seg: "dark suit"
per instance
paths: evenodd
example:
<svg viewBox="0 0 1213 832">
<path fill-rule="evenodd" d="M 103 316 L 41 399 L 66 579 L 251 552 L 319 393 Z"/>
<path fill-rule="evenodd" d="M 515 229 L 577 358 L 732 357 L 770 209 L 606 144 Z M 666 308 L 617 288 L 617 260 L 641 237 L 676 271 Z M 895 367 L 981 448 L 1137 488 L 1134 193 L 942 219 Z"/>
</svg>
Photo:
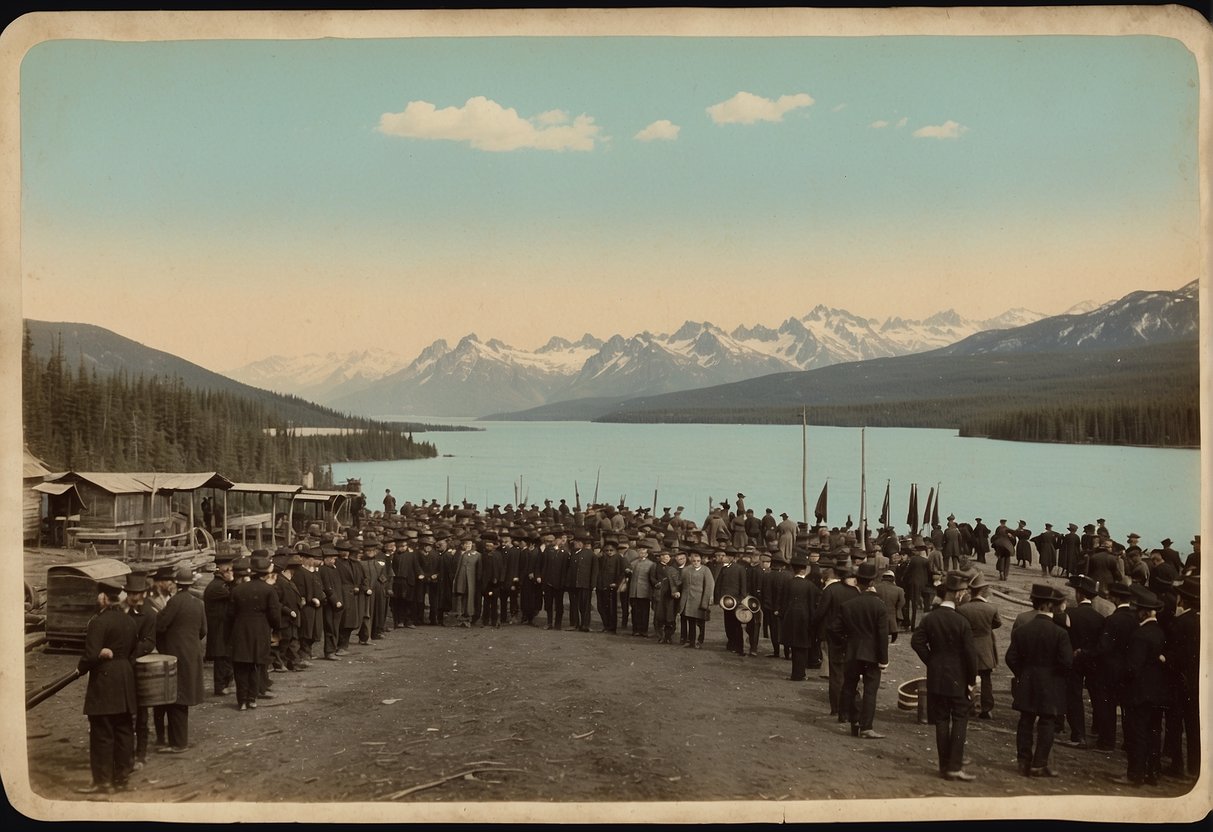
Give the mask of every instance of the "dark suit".
<svg viewBox="0 0 1213 832">
<path fill-rule="evenodd" d="M 945 602 L 927 614 L 911 636 L 911 646 L 927 668 L 928 716 L 935 726 L 940 773 L 962 770 L 970 700 L 969 687 L 974 684 L 977 671 L 977 659 L 970 626 L 966 619 Z"/>
<path fill-rule="evenodd" d="M 1099 699 L 1093 704 L 1094 718 L 1094 731 L 1099 737 L 1098 746 L 1105 750 L 1114 750 L 1117 732 L 1116 719 L 1117 708 L 1123 705 L 1128 670 L 1127 661 L 1129 638 L 1139 625 L 1137 613 L 1127 606 L 1120 606 L 1106 620 L 1096 650 L 1099 678 Z"/>
<path fill-rule="evenodd" d="M 89 674 L 82 712 L 89 717 L 90 767 L 94 784 L 101 785 L 124 784 L 132 769 L 133 743 L 132 715 L 136 709 L 136 686 L 132 659 L 137 643 L 137 623 L 115 603 L 91 618 L 86 627 L 84 647 L 76 669 Z M 99 654 L 106 647 L 113 653 L 112 658 L 102 659 Z"/>
<path fill-rule="evenodd" d="M 782 620 L 780 627 L 782 642 L 791 652 L 792 669 L 790 678 L 795 681 L 803 681 L 805 677 L 809 647 L 812 640 L 811 629 L 812 622 L 821 591 L 818 587 L 802 575 L 798 576 L 793 575 L 788 579 L 781 599 L 780 616 Z"/>
<path fill-rule="evenodd" d="M 237 704 L 243 705 L 255 702 L 259 692 L 260 682 L 259 667 L 269 662 L 272 633 L 279 627 L 281 606 L 274 588 L 261 579 L 237 584 L 231 594 L 230 631 L 232 636 L 231 653 L 235 673 Z"/>
<path fill-rule="evenodd" d="M 1161 625 L 1155 620 L 1141 623 L 1129 637 L 1124 705 L 1126 713 L 1125 726 L 1126 730 L 1125 743 L 1128 760 L 1127 776 L 1132 781 L 1156 780 L 1161 770 L 1162 721 L 1164 710 L 1170 702 L 1169 675 L 1165 672 L 1163 659 L 1165 638 Z"/>
<path fill-rule="evenodd" d="M 929 597 L 933 591 L 929 559 L 916 553 L 905 562 L 902 577 L 902 586 L 907 596 L 908 608 L 906 623 L 910 629 L 915 629 L 920 611 L 924 614 L 930 610 Z"/>
<path fill-rule="evenodd" d="M 156 618 L 157 644 L 159 653 L 176 656 L 177 692 L 176 702 L 166 706 L 169 745 L 175 748 L 188 748 L 188 708 L 201 703 L 203 698 L 203 666 L 204 640 L 207 634 L 207 623 L 203 601 L 182 586 L 176 591 Z"/>
<path fill-rule="evenodd" d="M 1047 766 L 1057 724 L 1056 716 L 1064 712 L 1067 675 L 1072 665 L 1073 653 L 1067 633 L 1049 614 L 1040 611 L 1036 618 L 1013 631 L 1006 657 L 1007 665 L 1015 675 L 1012 707 L 1020 712 L 1017 734 L 1017 759 L 1022 767 L 1039 769 Z"/>
<path fill-rule="evenodd" d="M 203 591 L 203 601 L 207 624 L 207 635 L 205 658 L 212 661 L 213 692 L 217 695 L 224 691 L 232 682 L 232 667 L 230 657 L 227 611 L 233 584 L 224 580 L 216 575 Z"/>
<path fill-rule="evenodd" d="M 621 555 L 617 551 L 602 554 L 598 563 L 596 586 L 598 613 L 605 632 L 617 632 L 618 620 L 618 587 L 624 576 L 624 563 Z"/>
<path fill-rule="evenodd" d="M 343 582 L 342 573 L 338 571 L 335 564 L 321 564 L 318 571 L 323 597 L 323 651 L 326 658 L 334 655 L 339 646 L 340 635 L 346 609 L 345 599 L 347 595 Z"/>
<path fill-rule="evenodd" d="M 1174 680 L 1175 698 L 1172 707 L 1175 717 L 1168 713 L 1168 727 L 1164 751 L 1170 759 L 1170 771 L 1175 772 L 1184 771 L 1183 736 L 1187 738 L 1186 773 L 1193 776 L 1199 775 L 1200 758 L 1199 691 L 1200 669 L 1200 625 L 1199 610 L 1189 610 L 1173 618 L 1167 632 L 1166 663 Z"/>
<path fill-rule="evenodd" d="M 724 595 L 729 595 L 736 599 L 738 603 L 746 596 L 748 590 L 746 568 L 738 562 L 723 565 L 716 579 L 714 600 L 717 604 Z M 723 615 L 727 646 L 728 651 L 746 655 L 742 624 L 737 620 L 735 608 L 731 610 L 724 610 Z"/>
<path fill-rule="evenodd" d="M 560 629 L 562 624 L 564 609 L 563 593 L 565 565 L 568 558 L 568 552 L 553 545 L 548 547 L 539 555 L 537 572 L 543 580 L 541 584 L 543 595 L 548 629 Z"/>
<path fill-rule="evenodd" d="M 815 611 L 813 629 L 816 636 L 826 638 L 828 646 L 828 694 L 831 714 L 838 714 L 840 722 L 845 720 L 845 715 L 839 709 L 846 664 L 845 645 L 834 629 L 834 624 L 843 604 L 860 594 L 858 588 L 840 580 L 832 583 L 823 589 L 820 603 Z"/>
<path fill-rule="evenodd" d="M 876 707 L 876 699 L 881 677 L 881 665 L 887 665 L 889 637 L 887 608 L 883 600 L 873 590 L 863 592 L 842 604 L 833 626 L 835 633 L 835 641 L 844 645 L 845 666 L 839 705 L 839 714 L 863 731 L 872 729 Z M 863 679 L 863 694 L 861 707 L 856 704 L 858 682 Z"/>
<path fill-rule="evenodd" d="M 1072 667 L 1067 679 L 1067 700 L 1066 713 L 1070 728 L 1070 740 L 1076 742 L 1085 741 L 1087 737 L 1083 691 L 1085 686 L 1093 706 L 1097 700 L 1098 680 L 1096 661 L 1096 651 L 1105 620 L 1094 608 L 1090 602 L 1086 601 L 1066 611 L 1073 658 Z"/>
<path fill-rule="evenodd" d="M 137 637 L 136 646 L 132 655 L 132 661 L 142 656 L 150 654 L 156 650 L 156 635 L 155 624 L 157 613 L 150 605 L 145 603 L 137 610 L 129 607 L 126 612 L 137 624 Z M 136 709 L 134 731 L 134 759 L 139 762 L 145 762 L 148 743 L 149 707 L 141 706 Z M 162 745 L 165 738 L 159 737 Z M 163 734 L 163 720 L 160 727 Z"/>
</svg>

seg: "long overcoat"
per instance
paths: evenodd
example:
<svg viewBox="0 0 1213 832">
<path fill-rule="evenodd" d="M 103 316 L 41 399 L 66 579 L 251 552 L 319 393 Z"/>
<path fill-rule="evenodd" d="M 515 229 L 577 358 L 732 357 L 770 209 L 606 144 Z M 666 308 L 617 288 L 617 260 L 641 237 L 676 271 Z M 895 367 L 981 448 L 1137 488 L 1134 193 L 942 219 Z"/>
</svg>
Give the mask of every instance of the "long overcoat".
<svg viewBox="0 0 1213 832">
<path fill-rule="evenodd" d="M 83 652 L 77 666 L 80 673 L 89 673 L 82 712 L 89 716 L 131 713 L 136 712 L 136 685 L 132 660 L 137 638 L 137 626 L 134 620 L 115 605 L 106 608 L 91 618 L 86 627 Z M 103 648 L 109 648 L 114 656 L 109 659 L 101 659 L 99 655 Z"/>
<path fill-rule="evenodd" d="M 204 640 L 207 635 L 207 622 L 203 600 L 184 589 L 180 589 L 167 602 L 163 611 L 158 614 L 156 622 L 158 653 L 176 656 L 177 692 L 176 704 L 191 706 L 200 704 L 203 700 L 203 670 Z"/>
<path fill-rule="evenodd" d="M 206 659 L 224 658 L 228 656 L 229 646 L 228 619 L 227 615 L 232 584 L 216 575 L 203 591 L 203 601 L 207 625 L 207 636 L 205 654 Z"/>
<path fill-rule="evenodd" d="M 678 611 L 685 617 L 705 620 L 709 620 L 709 609 L 714 593 L 714 580 L 710 570 L 701 564 L 700 566 L 688 566 L 681 570 L 682 585 Z"/>
<path fill-rule="evenodd" d="M 1015 675 L 1012 707 L 1017 711 L 1048 716 L 1055 716 L 1065 712 L 1067 676 L 1072 666 L 1073 653 L 1066 630 L 1058 625 L 1051 615 L 1041 614 L 1013 631 L 1006 655 L 1006 664 Z"/>
<path fill-rule="evenodd" d="M 280 607 L 275 589 L 260 579 L 255 579 L 238 585 L 232 590 L 231 605 L 231 633 L 232 639 L 231 656 L 232 662 L 267 664 L 270 660 L 271 633 L 280 627 Z"/>
<path fill-rule="evenodd" d="M 1002 627 L 1002 621 L 996 606 L 986 601 L 974 599 L 959 606 L 957 610 L 969 623 L 972 630 L 974 646 L 977 654 L 977 671 L 991 670 L 998 666 L 997 649 L 993 630 Z"/>
</svg>

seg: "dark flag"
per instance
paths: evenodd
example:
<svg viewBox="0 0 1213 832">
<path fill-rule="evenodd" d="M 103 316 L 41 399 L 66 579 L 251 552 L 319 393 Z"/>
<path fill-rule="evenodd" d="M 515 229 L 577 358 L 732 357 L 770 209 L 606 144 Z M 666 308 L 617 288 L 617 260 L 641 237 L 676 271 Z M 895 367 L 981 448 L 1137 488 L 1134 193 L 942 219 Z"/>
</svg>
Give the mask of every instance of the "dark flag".
<svg viewBox="0 0 1213 832">
<path fill-rule="evenodd" d="M 826 521 L 827 515 L 827 501 L 828 479 L 823 488 L 816 504 L 814 512 L 817 524 L 820 525 Z"/>
<path fill-rule="evenodd" d="M 886 493 L 884 497 L 881 513 L 879 519 L 882 528 L 890 526 L 890 484 L 887 480 L 886 487 Z"/>
<path fill-rule="evenodd" d="M 575 479 L 575 508 L 577 511 L 581 511 L 581 506 L 577 481 Z"/>
<path fill-rule="evenodd" d="M 917 535 L 919 530 L 918 507 L 916 484 L 912 484 L 910 489 L 909 506 L 907 517 L 907 524 L 910 526 L 911 534 Z"/>
<path fill-rule="evenodd" d="M 932 506 L 932 514 L 931 521 L 933 525 L 939 525 L 940 521 L 939 516 L 939 495 L 941 492 L 941 486 L 936 492 L 934 502 Z"/>
<path fill-rule="evenodd" d="M 931 486 L 923 516 L 923 524 L 924 528 L 930 525 L 931 522 L 932 508 L 934 501 L 934 495 L 935 489 Z"/>
</svg>

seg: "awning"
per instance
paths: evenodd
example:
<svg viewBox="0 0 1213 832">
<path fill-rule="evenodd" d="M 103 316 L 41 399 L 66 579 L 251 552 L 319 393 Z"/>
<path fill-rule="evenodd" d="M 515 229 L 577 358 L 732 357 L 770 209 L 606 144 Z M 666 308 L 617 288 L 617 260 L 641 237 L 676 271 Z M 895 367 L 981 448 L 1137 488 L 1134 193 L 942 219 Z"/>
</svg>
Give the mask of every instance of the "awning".
<svg viewBox="0 0 1213 832">
<path fill-rule="evenodd" d="M 61 495 L 69 491 L 76 491 L 76 483 L 65 483 L 43 482 L 31 487 L 32 490 L 51 495 Z"/>
<path fill-rule="evenodd" d="M 192 491 L 202 488 L 216 488 L 225 490 L 230 489 L 233 485 L 232 481 L 216 472 L 200 472 L 196 473 L 139 473 L 133 475 L 157 491 Z"/>
<path fill-rule="evenodd" d="M 232 492 L 245 493 L 295 494 L 303 490 L 303 485 L 292 485 L 269 483 L 233 483 L 228 490 Z"/>
<path fill-rule="evenodd" d="M 152 489 L 132 474 L 122 473 L 94 472 L 80 472 L 70 471 L 52 478 L 51 482 L 75 482 L 86 481 L 112 494 L 143 493 L 149 493 Z"/>
</svg>

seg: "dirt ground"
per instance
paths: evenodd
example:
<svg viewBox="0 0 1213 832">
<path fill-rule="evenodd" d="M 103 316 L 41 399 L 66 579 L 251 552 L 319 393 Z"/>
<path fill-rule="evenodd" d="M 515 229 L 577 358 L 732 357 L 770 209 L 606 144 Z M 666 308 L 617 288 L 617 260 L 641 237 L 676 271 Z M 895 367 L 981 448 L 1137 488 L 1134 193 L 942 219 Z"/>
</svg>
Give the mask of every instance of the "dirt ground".
<svg viewBox="0 0 1213 832">
<path fill-rule="evenodd" d="M 819 670 L 803 683 L 788 682 L 790 662 L 762 656 L 741 658 L 725 652 L 722 622 L 711 620 L 704 650 L 688 650 L 619 634 L 544 631 L 542 627 L 507 625 L 497 630 L 425 627 L 397 630 L 336 662 L 316 661 L 302 673 L 272 673 L 274 697 L 250 712 L 237 712 L 233 695 L 213 697 L 208 664 L 205 703 L 190 710 L 190 750 L 180 755 L 149 754 L 147 766 L 132 776 L 132 790 L 105 799 L 118 802 L 444 802 L 511 801 L 563 802 L 874 799 L 941 796 L 1086 795 L 1176 797 L 1192 787 L 1166 778 L 1159 787 L 1136 790 L 1107 782 L 1125 771 L 1125 755 L 1057 746 L 1052 754 L 1058 779 L 1024 778 L 1016 774 L 1014 740 L 1017 715 L 1010 707 L 1010 674 L 1002 667 L 995 674 L 997 704 L 993 721 L 970 721 L 966 755 L 976 783 L 947 782 L 937 776 L 933 727 L 917 723 L 917 712 L 898 709 L 897 684 L 925 674 L 904 633 L 890 648 L 890 665 L 882 680 L 876 722 L 884 740 L 857 740 L 828 713 L 827 681 Z M 30 786 L 35 794 L 54 800 L 86 800 L 73 789 L 89 783 L 87 721 L 81 713 L 85 684 L 82 679 L 26 713 Z M 76 656 L 44 653 L 39 648 L 25 654 L 25 690 L 31 692 L 75 667 Z M 78 553 L 26 552 L 26 580 L 43 588 L 46 565 L 78 561 Z M 1011 621 L 1024 607 L 996 597 L 1006 625 L 997 636 L 1000 658 L 1008 644 Z M 1040 573 L 1014 568 L 1010 581 L 995 588 L 1022 596 Z M 402 791 L 470 770 L 474 772 L 406 795 Z"/>
</svg>

